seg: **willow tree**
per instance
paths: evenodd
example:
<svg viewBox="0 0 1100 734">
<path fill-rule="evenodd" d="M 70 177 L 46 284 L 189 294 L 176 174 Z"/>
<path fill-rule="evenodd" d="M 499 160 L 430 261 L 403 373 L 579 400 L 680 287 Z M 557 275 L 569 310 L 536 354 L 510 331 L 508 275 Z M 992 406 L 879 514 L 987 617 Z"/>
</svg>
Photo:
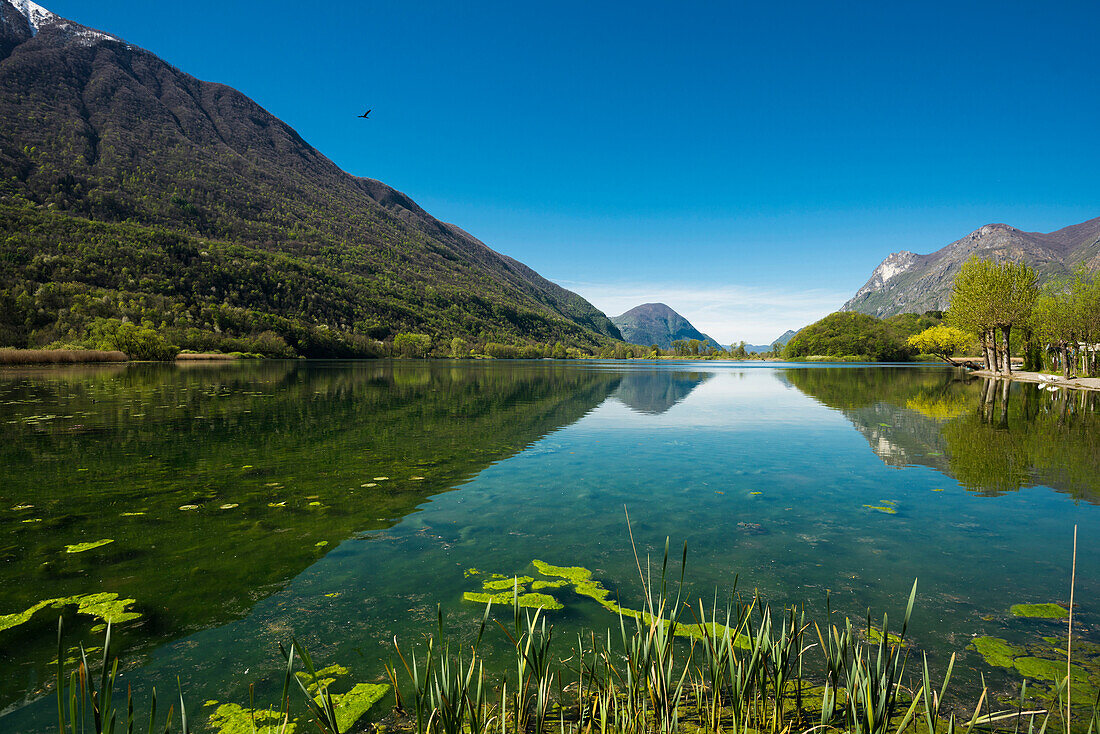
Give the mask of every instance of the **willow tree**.
<svg viewBox="0 0 1100 734">
<path fill-rule="evenodd" d="M 947 316 L 951 325 L 977 334 L 982 344 L 986 369 L 1011 374 L 1010 336 L 1013 325 L 1028 323 L 1038 294 L 1037 273 L 1024 263 L 1012 262 L 999 262 L 971 257 L 962 267 L 954 282 L 951 301 Z"/>
<path fill-rule="evenodd" d="M 1043 291 L 1036 303 L 1032 319 L 1033 328 L 1040 339 L 1052 347 L 1058 355 L 1064 377 L 1076 376 L 1079 363 L 1083 363 L 1085 375 L 1094 375 L 1097 370 L 1097 344 L 1100 340 L 1100 280 L 1079 269 L 1072 280 L 1050 283 Z"/>
<path fill-rule="evenodd" d="M 998 263 L 996 270 L 996 279 L 993 290 L 993 304 L 996 326 L 1001 329 L 1003 360 L 1002 371 L 1006 374 L 1011 374 L 1010 341 L 1010 331 L 1015 324 L 1028 324 L 1036 300 L 1039 294 L 1036 272 L 1023 262 Z"/>
<path fill-rule="evenodd" d="M 951 299 L 946 318 L 949 324 L 963 330 L 976 334 L 982 347 L 983 357 L 986 370 L 996 371 L 998 366 L 996 352 L 994 348 L 994 331 L 996 323 L 990 292 L 995 279 L 994 274 L 995 263 L 971 257 L 962 266 L 954 281 Z"/>
<path fill-rule="evenodd" d="M 908 338 L 907 344 L 915 349 L 920 353 L 935 355 L 954 365 L 955 363 L 949 358 L 957 352 L 968 348 L 973 340 L 971 335 L 956 327 L 941 324 L 929 328 Z"/>
</svg>

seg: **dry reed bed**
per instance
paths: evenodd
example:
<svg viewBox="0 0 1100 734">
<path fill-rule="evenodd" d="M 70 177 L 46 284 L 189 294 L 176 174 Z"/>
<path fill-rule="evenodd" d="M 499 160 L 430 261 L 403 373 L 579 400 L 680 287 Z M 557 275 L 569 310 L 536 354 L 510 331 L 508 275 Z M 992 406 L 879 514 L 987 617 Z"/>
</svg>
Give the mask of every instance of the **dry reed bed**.
<svg viewBox="0 0 1100 734">
<path fill-rule="evenodd" d="M 0 348 L 0 365 L 49 364 L 65 364 L 107 362 L 124 362 L 129 361 L 129 357 L 124 353 L 120 351 L 65 349 L 20 349 Z"/>
</svg>

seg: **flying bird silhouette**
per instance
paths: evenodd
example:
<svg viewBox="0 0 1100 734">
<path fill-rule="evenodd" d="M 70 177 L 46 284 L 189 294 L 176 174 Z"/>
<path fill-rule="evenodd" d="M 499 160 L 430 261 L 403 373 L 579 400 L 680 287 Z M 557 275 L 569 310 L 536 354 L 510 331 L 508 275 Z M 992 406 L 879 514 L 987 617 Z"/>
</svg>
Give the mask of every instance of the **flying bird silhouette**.
<svg viewBox="0 0 1100 734">
<path fill-rule="evenodd" d="M 360 115 L 356 117 L 363 118 L 368 118 L 369 114 L 373 110 L 369 109 L 366 112 L 361 115 Z"/>
</svg>

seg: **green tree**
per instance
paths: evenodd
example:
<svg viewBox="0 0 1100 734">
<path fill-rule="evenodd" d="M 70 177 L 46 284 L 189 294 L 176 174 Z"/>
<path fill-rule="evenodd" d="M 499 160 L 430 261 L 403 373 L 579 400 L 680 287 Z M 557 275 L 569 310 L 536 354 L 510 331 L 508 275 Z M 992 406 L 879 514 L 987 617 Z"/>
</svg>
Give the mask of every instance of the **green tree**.
<svg viewBox="0 0 1100 734">
<path fill-rule="evenodd" d="M 431 338 L 428 334 L 410 333 L 400 333 L 395 336 L 393 344 L 395 353 L 402 357 L 419 358 L 427 357 L 431 344 Z"/>
<path fill-rule="evenodd" d="M 857 357 L 873 361 L 907 361 L 911 355 L 911 349 L 905 342 L 904 334 L 891 325 L 870 315 L 852 312 L 836 312 L 800 330 L 783 349 L 784 356 L 789 359 L 797 359 L 817 355 L 832 357 Z"/>
<path fill-rule="evenodd" d="M 1023 262 L 999 262 L 971 257 L 962 267 L 954 282 L 948 320 L 951 325 L 977 334 L 982 344 L 987 369 L 993 371 L 999 370 L 1006 374 L 1011 374 L 1011 357 L 1010 336 L 1013 325 L 1027 325 L 1039 293 L 1036 272 Z M 999 330 L 1001 339 L 996 338 Z"/>
<path fill-rule="evenodd" d="M 908 338 L 907 343 L 919 352 L 938 356 L 946 361 L 951 362 L 949 358 L 957 352 L 968 348 L 973 340 L 972 336 L 966 332 L 958 328 L 941 324 L 927 329 Z"/>
<path fill-rule="evenodd" d="M 463 338 L 456 337 L 451 340 L 451 354 L 453 358 L 460 359 L 468 357 L 470 352 L 468 343 Z"/>
<path fill-rule="evenodd" d="M 952 294 L 947 316 L 948 324 L 977 335 L 982 348 L 985 370 L 995 371 L 998 367 L 994 344 L 994 331 L 996 323 L 991 294 L 995 277 L 993 273 L 993 262 L 972 257 L 963 264 L 953 283 Z"/>
<path fill-rule="evenodd" d="M 174 359 L 181 349 L 167 342 L 149 322 L 138 325 L 131 322 L 114 319 L 98 318 L 91 324 L 86 342 L 91 348 L 122 351 L 132 359 L 158 361 L 166 361 Z"/>
</svg>

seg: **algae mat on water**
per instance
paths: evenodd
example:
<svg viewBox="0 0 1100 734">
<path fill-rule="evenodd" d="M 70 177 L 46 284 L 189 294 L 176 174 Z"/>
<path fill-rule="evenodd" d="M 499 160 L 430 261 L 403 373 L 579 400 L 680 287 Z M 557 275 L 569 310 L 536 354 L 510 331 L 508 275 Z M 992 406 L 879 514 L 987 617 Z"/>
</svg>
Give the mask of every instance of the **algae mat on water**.
<svg viewBox="0 0 1100 734">
<path fill-rule="evenodd" d="M 205 703 L 206 707 L 216 707 L 209 719 L 210 728 L 218 734 L 293 734 L 304 724 L 298 719 L 288 719 L 285 714 L 273 709 L 249 709 L 234 703 L 223 703 L 212 700 Z M 347 732 L 390 692 L 390 686 L 386 684 L 356 683 L 346 693 L 334 694 L 329 692 L 333 703 L 339 732 Z M 339 679 L 348 676 L 348 669 L 339 665 L 331 665 L 316 671 L 316 680 L 302 672 L 295 673 L 316 703 L 320 704 L 323 694 Z"/>
<path fill-rule="evenodd" d="M 489 603 L 510 605 L 514 603 L 521 607 L 560 610 L 565 607 L 557 598 L 545 593 L 526 593 L 528 583 L 534 590 L 557 589 L 572 587 L 573 593 L 593 600 L 612 613 L 639 620 L 645 624 L 652 624 L 656 618 L 648 612 L 621 607 L 616 601 L 609 599 L 611 592 L 594 578 L 591 570 L 578 566 L 557 566 L 535 559 L 530 563 L 540 575 L 553 579 L 552 581 L 535 580 L 529 575 L 509 577 L 495 572 L 482 584 L 483 592 L 470 591 L 463 593 L 463 600 L 476 603 Z M 748 639 L 734 629 L 717 623 L 693 624 L 677 623 L 674 632 L 676 636 L 700 639 L 730 635 L 737 647 L 746 648 L 750 645 Z M 465 577 L 481 575 L 481 571 L 472 568 L 465 571 Z M 669 621 L 663 619 L 662 624 L 669 625 Z M 507 591 L 494 591 L 510 587 Z"/>
<path fill-rule="evenodd" d="M 1068 617 L 1069 613 L 1067 609 L 1058 604 L 1052 603 L 1039 603 L 1037 604 L 1017 604 L 1012 606 L 1010 610 L 1013 615 L 1019 617 L 1050 619 L 1063 619 Z"/>
<path fill-rule="evenodd" d="M 78 613 L 94 616 L 105 622 L 116 624 L 140 618 L 141 614 L 127 609 L 128 606 L 135 603 L 135 599 L 119 599 L 117 593 L 98 593 L 43 600 L 20 612 L 0 616 L 0 632 L 25 623 L 38 611 L 47 607 L 58 609 L 68 605 L 76 604 Z"/>
</svg>

